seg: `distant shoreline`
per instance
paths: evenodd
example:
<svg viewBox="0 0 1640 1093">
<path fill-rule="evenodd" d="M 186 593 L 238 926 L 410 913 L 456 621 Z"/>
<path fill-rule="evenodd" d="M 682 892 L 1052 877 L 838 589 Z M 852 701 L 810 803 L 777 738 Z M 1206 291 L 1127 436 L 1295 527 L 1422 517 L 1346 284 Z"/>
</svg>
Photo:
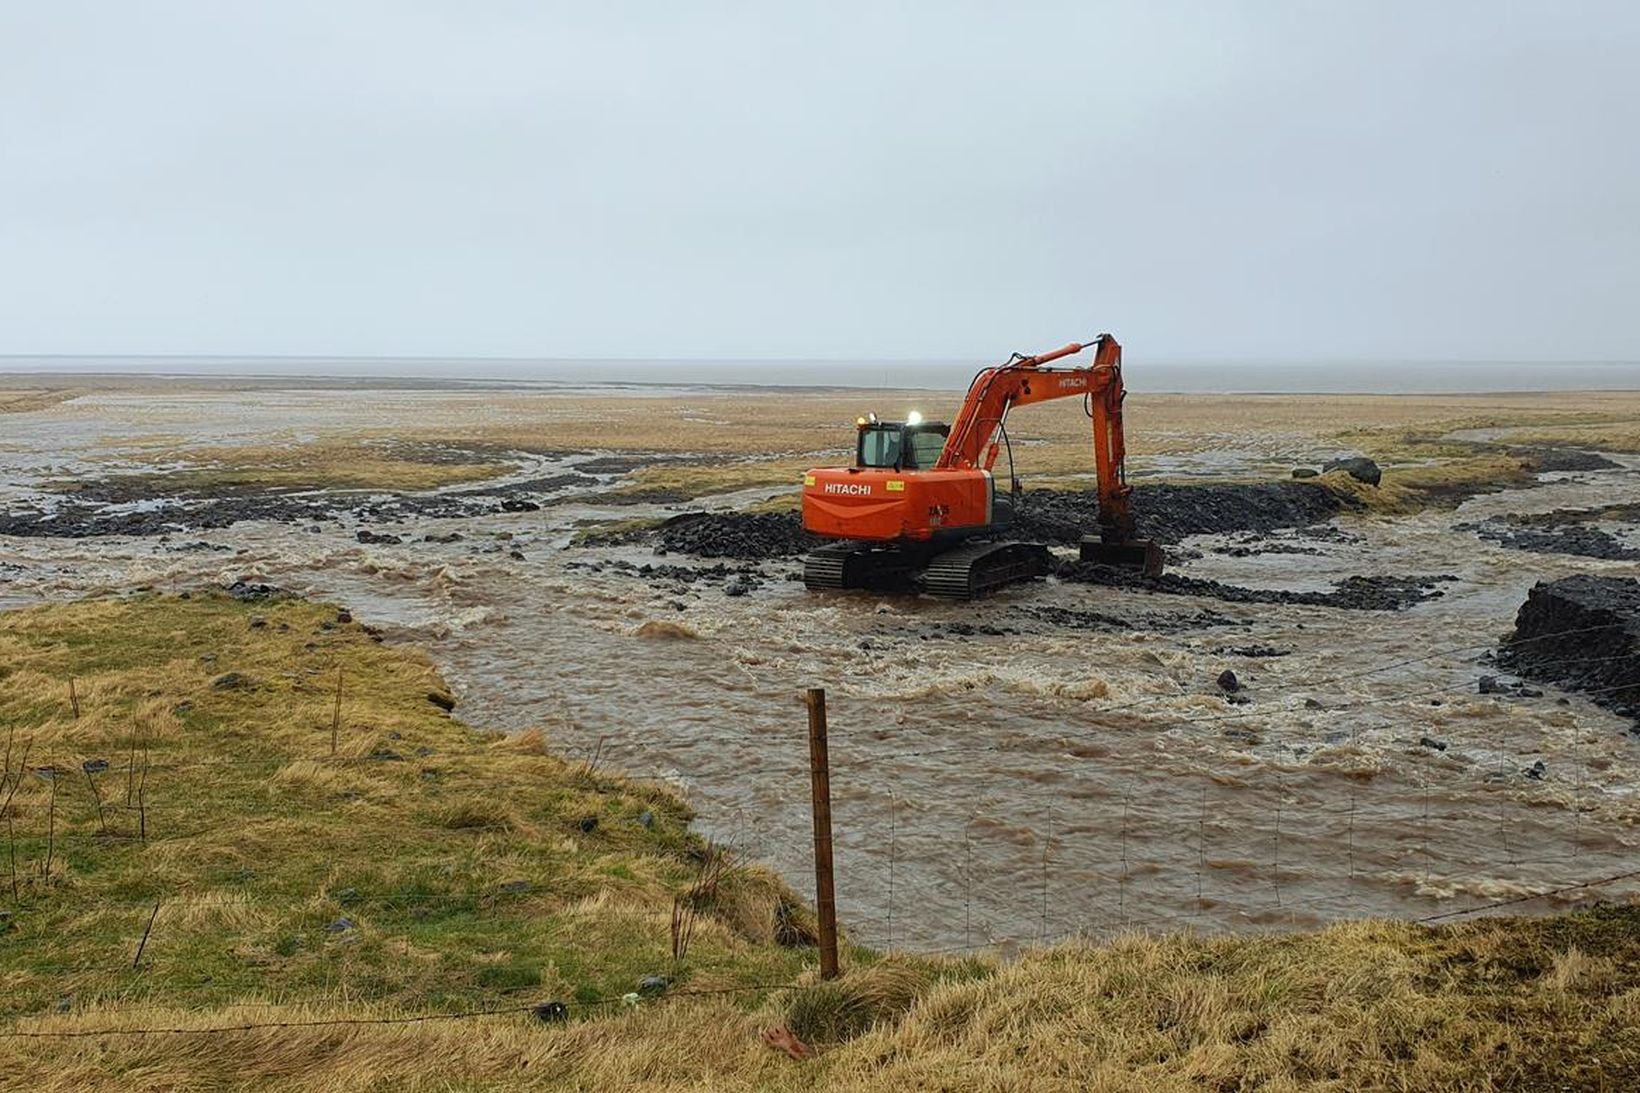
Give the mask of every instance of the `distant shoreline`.
<svg viewBox="0 0 1640 1093">
<path fill-rule="evenodd" d="M 593 389 L 636 394 L 681 389 L 723 391 L 961 390 L 984 362 L 965 361 L 535 360 L 509 359 L 274 357 L 61 357 L 0 355 L 0 388 L 139 385 L 182 382 L 210 388 L 300 386 L 323 389 L 498 390 L 553 392 Z M 1148 363 L 1131 353 L 1126 370 L 1130 391 L 1149 394 L 1326 395 L 1435 395 L 1504 394 L 1564 391 L 1640 391 L 1640 362 L 1316 362 L 1312 364 Z"/>
</svg>

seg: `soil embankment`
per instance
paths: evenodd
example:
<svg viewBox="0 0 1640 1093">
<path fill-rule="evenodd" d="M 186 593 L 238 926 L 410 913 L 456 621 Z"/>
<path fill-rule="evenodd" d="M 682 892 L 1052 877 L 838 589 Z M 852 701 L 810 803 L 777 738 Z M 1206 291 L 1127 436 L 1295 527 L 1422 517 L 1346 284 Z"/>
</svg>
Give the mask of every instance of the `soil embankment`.
<svg viewBox="0 0 1640 1093">
<path fill-rule="evenodd" d="M 1596 702 L 1636 721 L 1635 731 L 1640 733 L 1640 580 L 1581 574 L 1535 585 L 1518 612 L 1514 634 L 1499 655 L 1499 662 L 1517 673 L 1539 681 L 1584 691 Z"/>
</svg>

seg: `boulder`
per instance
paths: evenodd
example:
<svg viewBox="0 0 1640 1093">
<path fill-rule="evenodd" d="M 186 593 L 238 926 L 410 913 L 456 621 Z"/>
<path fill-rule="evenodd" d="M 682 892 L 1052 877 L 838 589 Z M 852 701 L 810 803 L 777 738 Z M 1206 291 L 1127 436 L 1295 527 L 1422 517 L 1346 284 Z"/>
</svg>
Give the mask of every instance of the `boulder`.
<svg viewBox="0 0 1640 1093">
<path fill-rule="evenodd" d="M 1382 475 L 1380 467 L 1372 459 L 1362 456 L 1352 456 L 1332 459 L 1323 464 L 1322 471 L 1327 474 L 1336 471 L 1343 471 L 1359 481 L 1375 487 L 1380 484 Z"/>
<path fill-rule="evenodd" d="M 1591 700 L 1635 721 L 1640 730 L 1640 579 L 1581 574 L 1535 584 L 1517 613 L 1514 633 L 1499 651 L 1498 662 L 1518 674 L 1537 681 L 1588 692 Z"/>
</svg>

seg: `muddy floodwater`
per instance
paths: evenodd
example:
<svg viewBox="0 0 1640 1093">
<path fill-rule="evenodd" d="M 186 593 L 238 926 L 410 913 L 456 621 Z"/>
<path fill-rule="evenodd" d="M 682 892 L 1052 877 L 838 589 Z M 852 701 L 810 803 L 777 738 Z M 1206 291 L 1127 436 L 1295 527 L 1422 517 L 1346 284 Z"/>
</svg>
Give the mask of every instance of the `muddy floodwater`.
<svg viewBox="0 0 1640 1093">
<path fill-rule="evenodd" d="M 255 580 L 343 603 L 391 639 L 425 646 L 456 689 L 465 721 L 509 730 L 541 725 L 563 753 L 677 787 L 699 811 L 699 828 L 781 871 L 800 892 L 813 891 L 803 687 L 829 692 L 840 913 L 856 940 L 921 950 L 1004 945 L 1127 928 L 1286 929 L 1360 915 L 1437 916 L 1634 869 L 1640 757 L 1632 722 L 1553 686 L 1480 693 L 1483 675 L 1512 679 L 1489 662 L 1532 583 L 1577 572 L 1640 577 L 1640 562 L 1511 549 L 1472 530 L 1489 519 L 1625 504 L 1640 499 L 1640 457 L 1611 454 L 1611 469 L 1543 474 L 1534 486 L 1475 496 L 1455 509 L 1392 517 L 1343 516 L 1322 528 L 1253 540 L 1244 534 L 1194 536 L 1174 549 L 1173 572 L 1244 587 L 1323 591 L 1348 576 L 1441 575 L 1440 595 L 1399 612 L 1256 604 L 1046 580 L 977 604 L 804 591 L 794 558 L 728 564 L 737 574 L 707 573 L 716 561 L 655 554 L 647 543 L 587 548 L 570 541 L 586 523 L 740 507 L 778 492 L 764 488 L 671 505 L 613 503 L 611 471 L 539 498 L 540 509 L 398 520 L 249 521 L 159 536 L 0 537 L 0 607 L 103 593 Z M 52 480 L 145 466 L 145 435 L 250 443 L 411 419 L 446 393 L 255 392 L 178 398 L 152 391 L 87 397 L 46 412 L 0 417 L 0 505 L 53 506 Z M 1189 465 L 1192 474 L 1242 475 L 1303 454 L 1301 439 L 1232 437 L 1211 451 L 1135 461 L 1134 481 Z M 519 477 L 541 480 L 610 453 L 521 457 Z M 1610 534 L 1634 547 L 1634 525 L 1612 524 Z M 1597 890 L 1610 897 L 1637 889 L 1622 881 Z"/>
</svg>

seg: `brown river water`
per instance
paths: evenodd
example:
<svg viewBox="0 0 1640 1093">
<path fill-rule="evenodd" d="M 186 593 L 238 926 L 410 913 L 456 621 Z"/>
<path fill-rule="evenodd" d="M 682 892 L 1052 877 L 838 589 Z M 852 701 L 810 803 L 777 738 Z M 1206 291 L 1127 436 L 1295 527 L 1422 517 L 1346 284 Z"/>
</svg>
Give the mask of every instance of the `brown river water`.
<svg viewBox="0 0 1640 1093">
<path fill-rule="evenodd" d="M 1321 555 L 1212 553 L 1215 536 L 1185 543 L 1205 553 L 1175 571 L 1246 586 L 1312 589 L 1354 574 L 1454 574 L 1442 597 L 1398 613 L 1242 604 L 1046 581 L 976 604 L 805 592 L 792 562 L 764 562 L 761 586 L 733 598 L 716 581 L 677 585 L 580 565 L 601 560 L 711 565 L 635 547 L 587 549 L 567 545 L 576 521 L 667 514 L 668 508 L 577 502 L 529 512 L 389 525 L 404 545 L 359 545 L 352 522 L 308 527 L 256 522 L 169 538 L 0 539 L 0 607 L 113 591 L 256 579 L 349 605 L 358 619 L 428 649 L 458 692 L 467 722 L 513 730 L 541 724 L 562 752 L 673 785 L 698 809 L 700 828 L 813 891 L 803 687 L 829 690 L 840 916 L 860 942 L 916 949 L 1004 946 L 1129 928 L 1294 929 L 1349 916 L 1438 916 L 1634 869 L 1640 748 L 1627 723 L 1574 693 L 1521 698 L 1476 693 L 1485 663 L 1533 581 L 1579 572 L 1640 576 L 1640 565 L 1508 550 L 1455 527 L 1489 515 L 1608 504 L 1640 495 L 1640 459 L 1622 456 L 1623 469 L 1547 476 L 1539 487 L 1475 497 L 1453 512 L 1340 521 L 1345 541 L 1307 540 Z M 36 496 L 42 479 L 84 471 L 92 453 L 143 457 L 105 439 L 163 433 L 257 441 L 324 427 L 372 427 L 446 394 L 371 392 L 370 405 L 340 405 L 335 394 L 205 395 L 188 404 L 141 395 L 82 398 L 69 413 L 14 415 L 0 440 L 5 499 Z M 1214 681 L 1228 667 L 1243 680 L 1250 703 L 1230 706 Z M 1076 611 L 1132 620 L 1128 630 L 1072 629 Z M 650 621 L 677 623 L 689 637 L 639 637 Z M 761 490 L 674 508 L 732 506 L 768 495 Z M 1531 912 L 1592 894 L 1582 890 L 1520 904 Z M 1611 897 L 1640 889 L 1630 880 L 1593 890 Z M 410 541 L 457 529 L 460 543 Z M 524 474 L 549 473 L 562 463 L 536 461 Z M 178 550 L 199 540 L 227 550 Z"/>
</svg>

